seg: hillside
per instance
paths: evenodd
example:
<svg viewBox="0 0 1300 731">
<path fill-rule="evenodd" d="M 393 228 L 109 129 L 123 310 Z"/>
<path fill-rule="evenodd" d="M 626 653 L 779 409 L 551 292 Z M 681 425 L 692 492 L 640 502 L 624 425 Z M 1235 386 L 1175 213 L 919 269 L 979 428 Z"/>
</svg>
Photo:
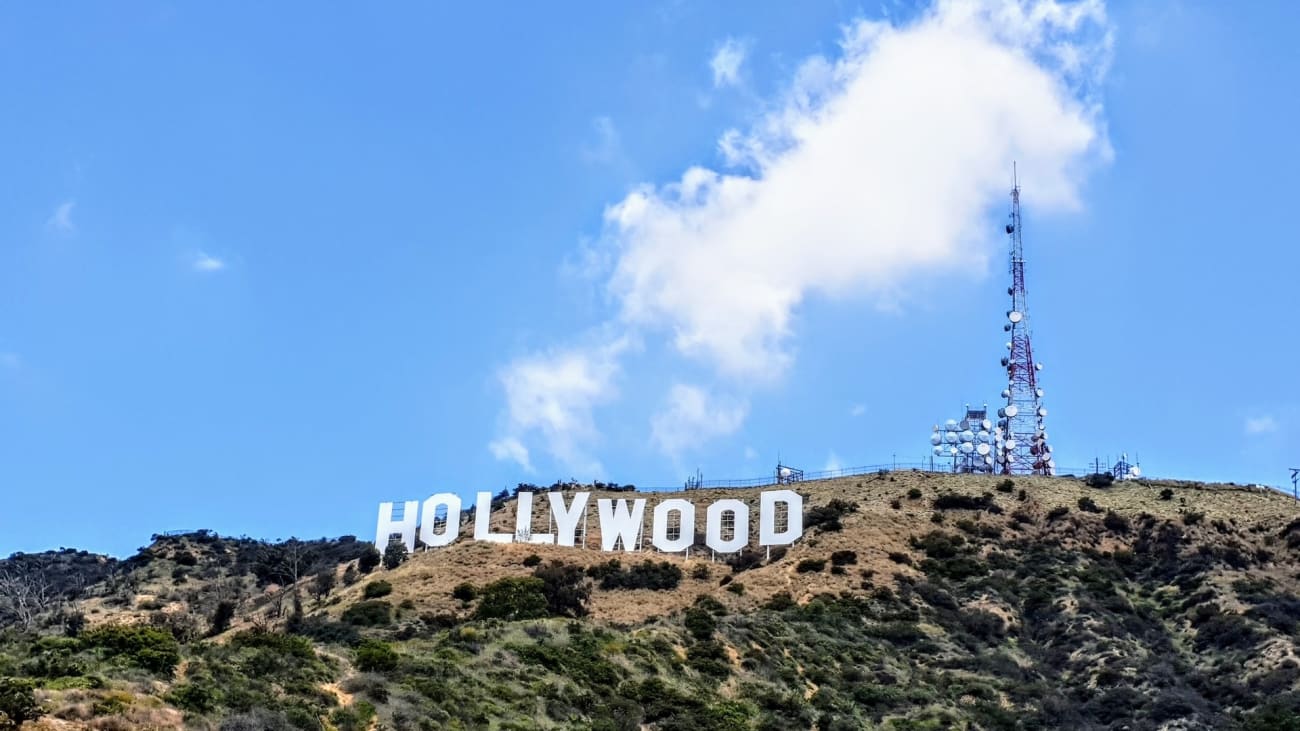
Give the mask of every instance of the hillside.
<svg viewBox="0 0 1300 731">
<path fill-rule="evenodd" d="M 125 562 L 69 551 L 0 560 L 0 711 L 19 717 L 28 699 L 40 706 L 23 728 L 394 729 L 934 729 L 949 728 L 1300 729 L 1300 507 L 1279 493 L 1235 486 L 1145 481 L 1095 487 L 1067 478 L 997 478 L 904 472 L 798 484 L 805 499 L 805 536 L 789 548 L 716 558 L 700 547 L 687 556 L 460 540 L 447 548 L 419 551 L 392 569 L 366 567 L 379 558 L 356 538 L 265 544 L 207 533 L 161 537 Z M 731 497 L 757 506 L 758 490 L 700 490 L 684 495 L 698 504 Z M 514 500 L 493 512 L 494 528 L 513 528 Z M 647 497 L 652 505 L 678 494 L 615 494 L 615 498 Z"/>
</svg>

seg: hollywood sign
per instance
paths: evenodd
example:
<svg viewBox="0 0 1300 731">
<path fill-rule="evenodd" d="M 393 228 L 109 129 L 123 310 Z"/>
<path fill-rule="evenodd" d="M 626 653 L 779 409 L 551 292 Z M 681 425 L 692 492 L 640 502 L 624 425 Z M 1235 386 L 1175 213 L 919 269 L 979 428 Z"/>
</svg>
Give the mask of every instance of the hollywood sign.
<svg viewBox="0 0 1300 731">
<path fill-rule="evenodd" d="M 563 492 L 547 492 L 549 507 L 548 533 L 533 532 L 534 493 L 524 491 L 517 494 L 514 532 L 495 532 L 490 525 L 493 494 L 479 491 L 475 502 L 473 539 L 484 542 L 547 544 L 575 547 L 579 526 L 586 524 L 590 492 L 575 492 L 567 504 Z M 417 534 L 424 546 L 437 547 L 449 545 L 460 536 L 461 497 L 451 493 L 436 493 L 424 501 L 405 501 L 401 519 L 394 519 L 394 502 L 380 503 L 375 544 L 382 551 L 398 534 L 409 551 L 415 551 Z M 790 545 L 803 534 L 803 499 L 796 491 L 782 489 L 759 493 L 758 530 L 759 545 L 765 547 Z M 645 523 L 647 499 L 600 499 L 596 500 L 602 551 L 634 551 L 640 545 Z M 705 546 L 718 553 L 737 553 L 750 542 L 750 507 L 737 498 L 713 501 L 705 510 Z M 650 545 L 663 552 L 672 553 L 688 551 L 695 543 L 696 507 L 690 500 L 674 498 L 661 501 L 652 510 Z"/>
</svg>

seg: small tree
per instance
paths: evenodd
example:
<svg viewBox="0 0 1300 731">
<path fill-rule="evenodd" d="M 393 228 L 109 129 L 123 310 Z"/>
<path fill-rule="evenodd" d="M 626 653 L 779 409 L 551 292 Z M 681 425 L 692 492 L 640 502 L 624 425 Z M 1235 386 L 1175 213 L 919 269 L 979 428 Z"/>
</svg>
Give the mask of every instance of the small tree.
<svg viewBox="0 0 1300 731">
<path fill-rule="evenodd" d="M 43 712 L 35 697 L 34 687 L 31 681 L 14 678 L 0 678 L 0 729 L 17 729 L 26 721 L 38 719 Z"/>
<path fill-rule="evenodd" d="M 228 629 L 235 614 L 235 606 L 234 602 L 228 601 L 219 602 L 213 615 L 208 635 L 213 636 L 220 634 Z"/>
<path fill-rule="evenodd" d="M 350 586 L 356 583 L 359 579 L 360 574 L 359 574 L 356 563 L 350 563 L 345 570 L 343 576 L 343 582 L 345 586 Z"/>
<path fill-rule="evenodd" d="M 367 547 L 358 560 L 358 568 L 362 574 L 368 574 L 376 568 L 380 564 L 382 557 L 378 549 L 372 545 Z"/>
<path fill-rule="evenodd" d="M 320 572 L 314 577 L 311 588 L 312 593 L 317 600 L 320 601 L 327 597 L 336 585 L 336 576 L 334 568 L 330 567 Z"/>
<path fill-rule="evenodd" d="M 400 542 L 392 542 L 385 550 L 383 556 L 383 564 L 385 569 L 392 570 L 398 567 L 407 559 L 408 555 L 407 549 L 405 544 Z"/>
</svg>

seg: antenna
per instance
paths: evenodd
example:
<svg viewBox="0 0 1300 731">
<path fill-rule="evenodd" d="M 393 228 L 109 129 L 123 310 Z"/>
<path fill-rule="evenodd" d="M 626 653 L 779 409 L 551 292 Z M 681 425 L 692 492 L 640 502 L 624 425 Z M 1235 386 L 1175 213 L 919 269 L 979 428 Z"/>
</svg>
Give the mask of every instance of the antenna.
<svg viewBox="0 0 1300 731">
<path fill-rule="evenodd" d="M 1043 364 L 1034 361 L 1025 281 L 1021 215 L 1017 165 L 1013 160 L 1012 208 L 1005 230 L 1010 241 L 1011 307 L 1006 314 L 1007 321 L 1003 329 L 1009 334 L 1008 353 L 1000 362 L 1006 370 L 1008 386 L 1002 393 L 1007 403 L 999 409 L 996 435 L 1000 437 L 996 457 L 999 472 L 1003 474 L 1024 474 L 1053 475 L 1056 467 L 1043 423 L 1048 411 L 1042 404 L 1043 391 L 1038 384 L 1038 374 Z"/>
<path fill-rule="evenodd" d="M 1291 474 L 1291 480 L 1293 484 L 1293 496 L 1296 501 L 1300 503 L 1300 468 L 1290 468 Z"/>
</svg>

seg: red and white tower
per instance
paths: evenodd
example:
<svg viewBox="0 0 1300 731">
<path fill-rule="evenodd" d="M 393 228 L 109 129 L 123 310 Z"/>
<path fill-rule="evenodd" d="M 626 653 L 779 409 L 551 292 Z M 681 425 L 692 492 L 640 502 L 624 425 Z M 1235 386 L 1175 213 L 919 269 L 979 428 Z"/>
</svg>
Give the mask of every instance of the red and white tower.
<svg viewBox="0 0 1300 731">
<path fill-rule="evenodd" d="M 999 409 L 995 440 L 998 471 L 1003 474 L 1027 474 L 1050 475 L 1054 473 L 1055 465 L 1044 427 L 1047 410 L 1042 404 L 1044 392 L 1038 382 L 1042 364 L 1034 360 L 1025 279 L 1018 180 L 1013 175 L 1012 204 L 1010 219 L 1005 228 L 1010 240 L 1011 305 L 1003 330 L 1010 334 L 1006 345 L 1007 355 L 1000 360 L 1007 373 L 1007 387 L 1001 394 L 1007 403 Z"/>
</svg>

